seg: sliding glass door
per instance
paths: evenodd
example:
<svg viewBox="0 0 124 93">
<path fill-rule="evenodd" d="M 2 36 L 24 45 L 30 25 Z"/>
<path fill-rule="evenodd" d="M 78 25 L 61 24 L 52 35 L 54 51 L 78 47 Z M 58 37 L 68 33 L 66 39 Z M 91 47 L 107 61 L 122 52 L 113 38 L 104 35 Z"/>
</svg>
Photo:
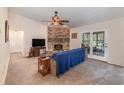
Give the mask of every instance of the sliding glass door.
<svg viewBox="0 0 124 93">
<path fill-rule="evenodd" d="M 105 45 L 106 38 L 105 34 L 106 36 L 105 31 L 101 31 L 93 32 L 94 31 L 90 32 L 83 33 L 82 38 L 82 45 L 85 46 L 87 53 L 89 58 L 100 59 L 98 60 L 106 61 L 106 51 L 107 47 Z"/>
</svg>

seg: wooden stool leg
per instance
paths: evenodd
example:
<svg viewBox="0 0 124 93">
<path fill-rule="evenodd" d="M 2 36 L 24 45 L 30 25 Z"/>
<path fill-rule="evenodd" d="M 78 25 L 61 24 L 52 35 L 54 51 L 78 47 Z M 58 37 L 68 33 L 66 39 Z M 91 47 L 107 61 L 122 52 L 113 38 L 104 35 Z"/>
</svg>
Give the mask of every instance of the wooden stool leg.
<svg viewBox="0 0 124 93">
<path fill-rule="evenodd" d="M 40 72 L 40 69 L 41 61 L 42 60 L 38 59 L 38 72 Z"/>
<path fill-rule="evenodd" d="M 49 59 L 49 73 L 51 73 L 51 61 Z"/>
</svg>

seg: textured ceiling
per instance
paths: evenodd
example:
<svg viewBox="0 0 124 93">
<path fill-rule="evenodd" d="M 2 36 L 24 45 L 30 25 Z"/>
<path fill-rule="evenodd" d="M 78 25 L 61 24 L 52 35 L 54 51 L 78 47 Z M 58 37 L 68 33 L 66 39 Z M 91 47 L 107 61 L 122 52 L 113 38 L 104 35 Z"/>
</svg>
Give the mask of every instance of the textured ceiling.
<svg viewBox="0 0 124 93">
<path fill-rule="evenodd" d="M 47 20 L 49 21 L 54 14 L 54 11 L 58 11 L 59 12 L 58 15 L 59 15 L 61 19 L 67 19 L 71 22 L 67 24 L 71 27 L 78 27 L 78 26 L 90 24 L 103 21 L 109 20 L 117 18 L 122 17 L 124 16 L 124 8 L 118 7 L 120 8 L 112 7 L 113 8 L 109 7 L 110 8 L 106 7 L 12 7 L 10 8 L 9 9 L 9 10 L 24 16 L 30 18 L 34 20 L 43 23 L 41 22 Z"/>
</svg>

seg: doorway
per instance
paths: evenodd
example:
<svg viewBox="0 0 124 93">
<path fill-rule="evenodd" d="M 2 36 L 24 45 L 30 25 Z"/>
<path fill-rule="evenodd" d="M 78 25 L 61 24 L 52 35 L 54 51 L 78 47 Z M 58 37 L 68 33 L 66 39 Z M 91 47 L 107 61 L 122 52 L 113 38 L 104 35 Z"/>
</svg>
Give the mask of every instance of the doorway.
<svg viewBox="0 0 124 93">
<path fill-rule="evenodd" d="M 22 31 L 16 31 L 10 30 L 10 47 L 11 53 L 20 52 L 22 53 L 23 51 L 23 38 L 24 32 Z"/>
<path fill-rule="evenodd" d="M 106 44 L 107 40 L 107 36 L 106 31 L 93 31 L 95 32 L 91 31 L 93 32 L 84 32 L 82 36 L 82 44 L 86 47 L 86 51 L 89 59 L 90 58 L 97 59 L 103 61 L 107 61 L 107 42 Z"/>
</svg>

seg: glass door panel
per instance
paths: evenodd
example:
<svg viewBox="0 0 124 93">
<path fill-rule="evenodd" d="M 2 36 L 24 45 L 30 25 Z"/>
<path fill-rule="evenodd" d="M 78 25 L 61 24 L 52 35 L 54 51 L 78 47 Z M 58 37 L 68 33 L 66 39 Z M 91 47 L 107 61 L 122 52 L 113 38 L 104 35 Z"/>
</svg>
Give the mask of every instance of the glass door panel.
<svg viewBox="0 0 124 93">
<path fill-rule="evenodd" d="M 82 40 L 82 46 L 84 46 L 87 50 L 87 54 L 90 54 L 90 33 L 83 33 Z"/>
<path fill-rule="evenodd" d="M 108 41 L 107 40 L 108 36 L 107 38 L 108 34 L 107 31 L 94 31 L 96 32 L 91 31 L 89 32 L 84 32 L 82 35 L 82 46 L 86 48 L 86 51 L 88 55 L 86 56 L 89 58 L 98 59 L 99 60 L 106 61 L 107 59 L 107 54 L 108 56 L 107 52 L 108 54 L 107 47 L 107 43 Z"/>
<path fill-rule="evenodd" d="M 104 32 L 93 32 L 93 42 L 92 46 L 93 50 L 91 51 L 93 51 L 93 55 L 102 56 L 104 56 L 104 49 L 105 51 L 104 42 Z"/>
</svg>

